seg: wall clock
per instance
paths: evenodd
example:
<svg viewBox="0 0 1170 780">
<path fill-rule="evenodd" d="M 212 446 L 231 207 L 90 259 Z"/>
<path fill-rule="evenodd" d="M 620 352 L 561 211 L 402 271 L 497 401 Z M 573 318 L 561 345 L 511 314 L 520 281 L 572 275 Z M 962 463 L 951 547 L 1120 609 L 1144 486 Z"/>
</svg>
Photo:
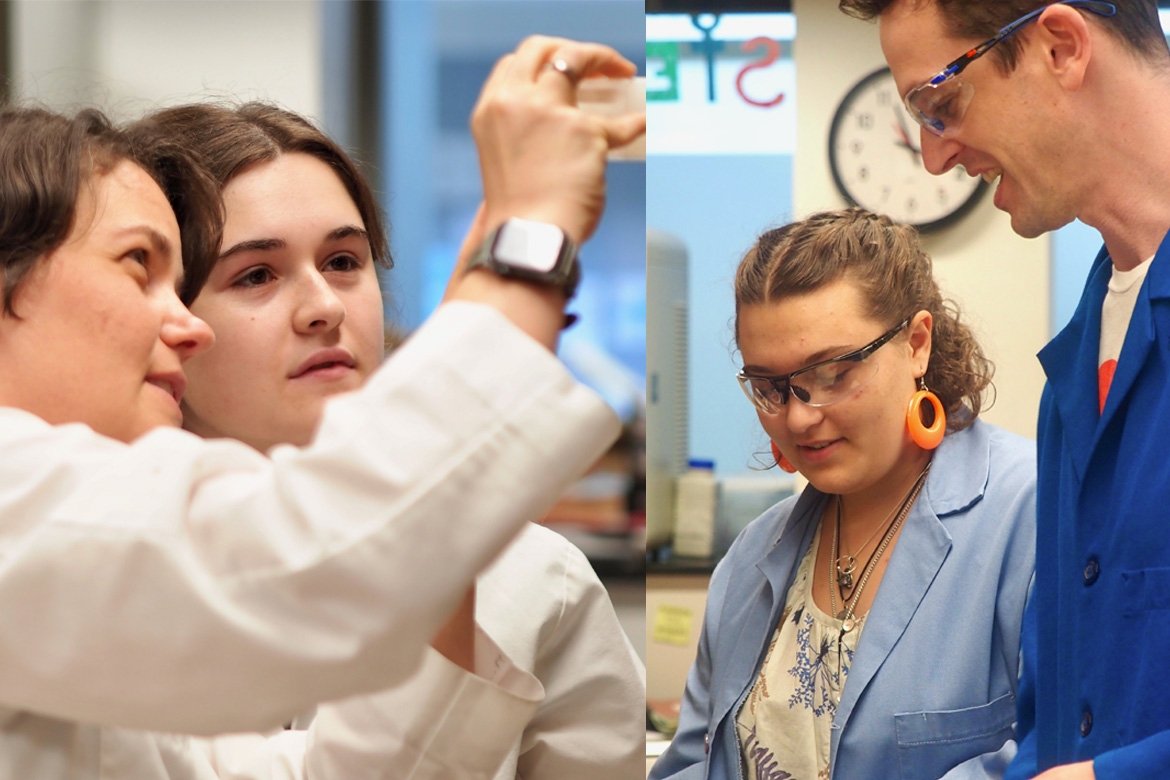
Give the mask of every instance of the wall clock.
<svg viewBox="0 0 1170 780">
<path fill-rule="evenodd" d="M 980 177 L 969 177 L 960 166 L 941 176 L 932 175 L 923 167 L 919 146 L 920 130 L 904 108 L 889 68 L 881 68 L 857 82 L 843 98 L 834 114 L 829 135 L 829 158 L 832 175 L 838 189 L 848 202 L 912 225 L 923 231 L 934 230 L 951 223 L 966 214 L 977 202 L 988 185 Z"/>
</svg>

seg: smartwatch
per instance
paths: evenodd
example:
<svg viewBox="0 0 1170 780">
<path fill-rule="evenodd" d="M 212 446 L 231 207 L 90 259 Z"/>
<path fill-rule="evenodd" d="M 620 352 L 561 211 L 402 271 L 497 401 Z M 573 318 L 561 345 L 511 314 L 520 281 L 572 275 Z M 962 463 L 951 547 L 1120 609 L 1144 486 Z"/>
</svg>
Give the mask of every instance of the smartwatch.
<svg viewBox="0 0 1170 780">
<path fill-rule="evenodd" d="M 562 229 L 553 224 L 511 217 L 489 233 L 469 262 L 467 269 L 485 268 L 501 276 L 519 279 L 559 289 L 568 300 L 575 293 L 580 277 L 576 246 Z"/>
</svg>

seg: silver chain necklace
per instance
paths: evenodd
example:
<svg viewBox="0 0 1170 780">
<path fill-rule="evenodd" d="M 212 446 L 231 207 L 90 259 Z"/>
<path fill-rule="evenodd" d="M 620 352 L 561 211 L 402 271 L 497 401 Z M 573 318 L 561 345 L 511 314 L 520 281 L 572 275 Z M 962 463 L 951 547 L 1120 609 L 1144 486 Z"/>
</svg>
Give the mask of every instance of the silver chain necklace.
<svg viewBox="0 0 1170 780">
<path fill-rule="evenodd" d="M 847 553 L 842 547 L 840 556 L 834 559 L 833 564 L 836 570 L 838 583 L 843 598 L 847 595 L 845 591 L 851 590 L 854 584 L 853 577 L 856 570 L 857 556 Z M 876 526 L 873 532 L 857 550 L 858 556 L 864 551 L 883 529 L 894 517 L 901 505 L 894 506 L 881 523 Z M 836 533 L 840 535 L 840 530 L 842 510 L 839 499 L 837 503 Z"/>
<path fill-rule="evenodd" d="M 832 613 L 835 618 L 842 621 L 841 634 L 850 633 L 856 627 L 855 611 L 866 585 L 878 563 L 907 516 L 909 511 L 921 490 L 932 463 L 928 462 L 925 468 L 920 473 L 899 507 L 895 519 L 886 532 L 878 546 L 868 560 L 855 590 L 839 613 L 837 605 L 837 589 L 840 584 L 834 576 L 835 563 L 838 558 L 841 504 L 841 496 L 837 496 L 837 522 L 832 540 L 831 559 L 834 563 L 828 567 L 830 604 Z"/>
</svg>

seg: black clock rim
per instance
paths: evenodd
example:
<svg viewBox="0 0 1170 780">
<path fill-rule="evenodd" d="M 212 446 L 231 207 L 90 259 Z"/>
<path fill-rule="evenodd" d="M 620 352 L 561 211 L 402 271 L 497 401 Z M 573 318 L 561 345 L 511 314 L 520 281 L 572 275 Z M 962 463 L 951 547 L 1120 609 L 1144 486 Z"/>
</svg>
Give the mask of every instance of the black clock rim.
<svg viewBox="0 0 1170 780">
<path fill-rule="evenodd" d="M 831 122 L 827 148 L 830 171 L 837 190 L 850 206 L 874 210 L 856 201 L 846 187 L 839 173 L 834 151 L 836 146 L 835 142 L 845 109 L 849 105 L 856 94 L 868 86 L 871 82 L 892 74 L 888 67 L 883 66 L 872 72 L 855 83 L 838 103 Z M 974 190 L 955 210 L 937 219 L 925 223 L 905 222 L 923 233 L 933 232 L 954 223 L 970 212 L 980 201 L 988 186 L 986 180 L 980 179 Z"/>
</svg>

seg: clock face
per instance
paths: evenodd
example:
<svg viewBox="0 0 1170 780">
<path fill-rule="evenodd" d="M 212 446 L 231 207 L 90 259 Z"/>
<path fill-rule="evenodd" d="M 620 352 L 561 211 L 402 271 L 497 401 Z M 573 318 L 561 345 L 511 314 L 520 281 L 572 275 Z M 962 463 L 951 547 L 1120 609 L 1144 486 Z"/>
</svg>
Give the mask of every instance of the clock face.
<svg viewBox="0 0 1170 780">
<path fill-rule="evenodd" d="M 850 203 L 915 226 L 924 231 L 941 227 L 966 213 L 978 200 L 987 186 L 980 177 L 970 177 L 959 165 L 941 176 L 932 175 L 923 166 L 919 147 L 920 129 L 903 106 L 889 68 L 882 68 L 861 80 L 845 96 L 834 115 L 829 138 L 829 159 L 834 180 L 840 192 Z"/>
</svg>

